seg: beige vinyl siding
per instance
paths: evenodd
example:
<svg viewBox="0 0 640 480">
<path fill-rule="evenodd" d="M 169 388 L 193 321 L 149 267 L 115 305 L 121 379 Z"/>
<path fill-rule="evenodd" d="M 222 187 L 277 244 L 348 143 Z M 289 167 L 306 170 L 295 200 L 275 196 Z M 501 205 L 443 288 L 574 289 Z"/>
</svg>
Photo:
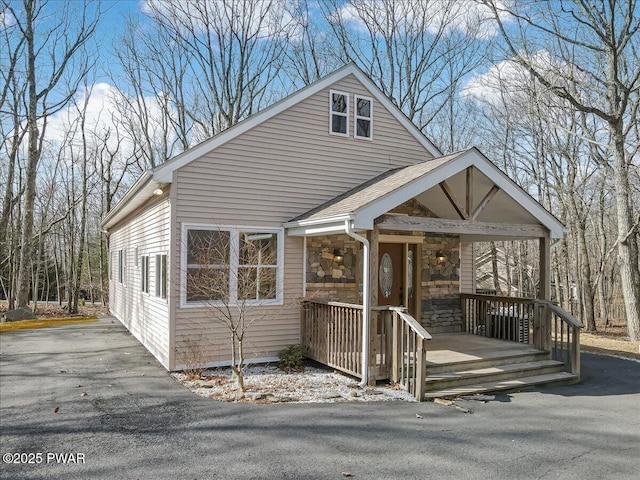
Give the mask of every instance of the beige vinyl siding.
<svg viewBox="0 0 640 480">
<path fill-rule="evenodd" d="M 474 244 L 470 242 L 460 242 L 460 293 L 475 293 L 476 277 L 475 264 L 475 251 Z"/>
<path fill-rule="evenodd" d="M 182 223 L 199 223 L 230 226 L 281 227 L 283 223 L 390 169 L 429 160 L 433 156 L 379 103 L 373 100 L 373 139 L 354 139 L 353 134 L 354 94 L 371 97 L 370 93 L 354 76 L 350 75 L 175 171 L 172 188 L 176 187 L 176 203 L 175 248 L 180 251 L 180 231 Z M 284 279 L 284 305 L 265 307 L 261 310 L 267 317 L 251 327 L 247 358 L 269 358 L 289 344 L 299 342 L 299 305 L 303 276 L 303 239 L 285 238 Z M 228 333 L 208 321 L 204 309 L 177 306 L 175 311 L 176 347 L 176 365 L 183 364 L 187 338 L 199 342 L 206 355 L 207 363 L 229 361 Z M 329 130 L 329 90 L 349 93 L 349 137 L 330 135 Z M 179 264 L 172 278 L 179 282 Z"/>
<path fill-rule="evenodd" d="M 300 296 L 302 288 L 303 238 L 284 237 L 284 288 L 282 305 L 257 305 L 248 307 L 248 321 L 253 323 L 248 329 L 245 344 L 245 356 L 249 359 L 275 359 L 279 351 L 286 346 L 300 342 L 299 331 Z M 194 347 L 199 349 L 199 354 L 206 365 L 225 364 L 231 359 L 229 330 L 214 319 L 211 308 L 191 306 L 181 308 L 178 306 L 176 310 L 176 363 L 175 370 L 184 367 Z"/>
<path fill-rule="evenodd" d="M 267 216 L 280 223 L 301 214 L 310 209 L 389 169 L 428 160 L 431 156 L 407 130 L 379 103 L 373 102 L 374 140 L 354 138 L 350 127 L 349 137 L 329 135 L 328 88 L 290 108 L 178 170 L 175 179 L 178 186 L 178 221 L 198 221 L 215 211 L 217 223 L 233 223 L 239 219 L 260 223 Z M 350 94 L 350 111 L 353 112 L 353 94 L 371 95 L 352 75 L 330 87 Z"/>
<path fill-rule="evenodd" d="M 110 283 L 110 292 L 109 307 L 112 313 L 165 367 L 169 369 L 169 307 L 168 300 L 155 297 L 155 254 L 169 254 L 169 235 L 170 205 L 168 197 L 153 201 L 150 205 L 131 216 L 111 231 L 109 241 L 112 276 Z M 141 292 L 141 274 L 142 262 L 139 258 L 144 255 L 149 255 L 150 294 Z M 126 250 L 126 281 L 124 286 L 118 282 L 118 252 L 121 248 Z M 136 265 L 135 254 L 137 248 L 138 260 Z"/>
</svg>

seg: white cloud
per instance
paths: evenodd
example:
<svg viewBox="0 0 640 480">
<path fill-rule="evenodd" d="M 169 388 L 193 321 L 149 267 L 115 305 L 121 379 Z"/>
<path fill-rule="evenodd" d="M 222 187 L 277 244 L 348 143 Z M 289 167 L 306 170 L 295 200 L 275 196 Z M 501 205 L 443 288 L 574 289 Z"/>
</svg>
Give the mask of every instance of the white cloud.
<svg viewBox="0 0 640 480">
<path fill-rule="evenodd" d="M 81 117 L 78 109 L 84 108 L 84 103 L 88 96 L 85 118 L 85 130 L 91 146 L 99 147 L 106 141 L 107 148 L 113 152 L 117 150 L 122 158 L 132 157 L 136 148 L 136 143 L 132 137 L 131 129 L 124 128 L 129 122 L 135 122 L 136 98 L 128 97 L 116 88 L 106 83 L 97 83 L 90 88 L 79 92 L 76 97 L 77 106 L 71 105 L 52 116 L 48 119 L 45 140 L 52 147 L 57 148 L 66 143 L 71 144 L 76 151 L 82 139 L 78 124 Z M 146 105 L 149 122 L 146 127 L 148 134 L 154 143 L 161 144 L 164 134 L 161 119 L 163 115 L 158 95 L 139 99 Z"/>
<path fill-rule="evenodd" d="M 375 23 L 386 31 L 376 32 L 391 36 L 412 31 L 423 31 L 434 34 L 443 29 L 448 32 L 457 31 L 465 35 L 480 39 L 486 39 L 494 37 L 497 33 L 495 25 L 491 20 L 492 14 L 488 7 L 472 0 L 351 0 L 337 12 L 337 16 L 357 30 L 364 32 Z M 508 21 L 510 17 L 506 14 L 501 14 L 502 21 Z M 498 2 L 499 9 L 504 6 L 504 2 Z"/>
<path fill-rule="evenodd" d="M 465 98 L 490 104 L 496 106 L 506 103 L 519 101 L 525 98 L 526 92 L 535 83 L 528 70 L 513 59 L 509 59 L 493 65 L 484 73 L 474 75 L 463 87 L 460 95 Z M 557 84 L 564 83 L 562 74 L 566 72 L 568 67 L 545 50 L 541 50 L 529 56 L 531 63 L 540 71 L 545 72 L 547 77 L 556 79 Z"/>
<path fill-rule="evenodd" d="M 8 10 L 5 10 L 0 12 L 0 28 L 7 28 L 12 26 L 16 24 L 16 20 L 12 13 Z"/>
</svg>

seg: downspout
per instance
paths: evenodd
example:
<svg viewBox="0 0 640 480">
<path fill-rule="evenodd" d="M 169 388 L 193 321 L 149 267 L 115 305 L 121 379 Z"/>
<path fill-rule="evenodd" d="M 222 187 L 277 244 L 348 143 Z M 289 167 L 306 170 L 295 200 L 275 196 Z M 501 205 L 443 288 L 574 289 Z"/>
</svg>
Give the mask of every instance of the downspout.
<svg viewBox="0 0 640 480">
<path fill-rule="evenodd" d="M 345 222 L 345 231 L 347 235 L 363 244 L 363 306 L 362 351 L 362 379 L 360 383 L 360 387 L 365 387 L 368 383 L 369 371 L 369 367 L 368 363 L 369 357 L 370 315 L 371 308 L 370 283 L 370 244 L 367 238 L 353 232 L 350 219 Z"/>
</svg>

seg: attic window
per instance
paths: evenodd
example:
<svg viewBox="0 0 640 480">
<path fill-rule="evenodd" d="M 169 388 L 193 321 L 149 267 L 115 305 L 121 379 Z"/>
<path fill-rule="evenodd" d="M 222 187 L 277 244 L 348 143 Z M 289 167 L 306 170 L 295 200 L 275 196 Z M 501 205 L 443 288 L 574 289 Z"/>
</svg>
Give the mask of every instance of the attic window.
<svg viewBox="0 0 640 480">
<path fill-rule="evenodd" d="M 372 99 L 367 97 L 363 97 L 356 95 L 354 98 L 355 109 L 354 114 L 354 137 L 359 138 L 372 139 Z"/>
<path fill-rule="evenodd" d="M 334 91 L 330 91 L 330 134 L 348 136 L 349 101 L 349 96 L 345 93 Z"/>
</svg>

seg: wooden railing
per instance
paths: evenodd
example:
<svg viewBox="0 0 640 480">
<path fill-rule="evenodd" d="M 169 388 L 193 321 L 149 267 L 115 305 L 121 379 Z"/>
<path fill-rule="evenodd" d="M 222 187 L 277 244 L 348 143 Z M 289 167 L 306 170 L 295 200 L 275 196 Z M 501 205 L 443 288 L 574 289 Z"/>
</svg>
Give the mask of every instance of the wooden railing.
<svg viewBox="0 0 640 480">
<path fill-rule="evenodd" d="M 308 350 L 309 358 L 357 377 L 362 378 L 361 363 L 362 341 L 363 307 L 359 305 L 336 302 L 304 301 L 302 305 L 301 320 L 301 333 L 302 343 Z"/>
<path fill-rule="evenodd" d="M 391 307 L 386 306 L 371 308 L 371 323 L 369 345 L 369 381 L 392 379 L 421 401 L 424 395 L 426 371 L 426 340 L 432 339 L 429 333 L 401 307 Z M 363 309 L 361 305 L 333 302 L 326 302 L 309 300 L 303 302 L 301 316 L 301 336 L 303 345 L 307 347 L 309 358 L 362 379 L 362 367 L 361 362 Z"/>
<path fill-rule="evenodd" d="M 534 326 L 536 311 L 534 299 L 480 294 L 461 294 L 461 298 L 463 321 L 463 327 L 465 332 L 498 339 L 523 343 L 534 343 Z"/>
<path fill-rule="evenodd" d="M 583 323 L 568 312 L 562 308 L 549 301 L 543 300 L 536 300 L 535 303 L 538 310 L 537 316 L 543 325 L 550 325 L 548 334 L 543 336 L 543 343 L 540 347 L 551 352 L 552 359 L 562 361 L 565 365 L 565 370 L 575 375 L 580 376 L 580 330 L 584 327 Z"/>
<path fill-rule="evenodd" d="M 422 401 L 425 393 L 426 365 L 426 341 L 433 337 L 409 314 L 399 307 L 390 307 L 393 315 L 392 320 L 392 333 L 393 331 L 391 358 L 391 380 L 397 383 L 413 395 L 418 401 Z"/>
<path fill-rule="evenodd" d="M 505 340 L 531 344 L 540 349 L 549 351 L 552 359 L 565 363 L 565 370 L 579 377 L 580 371 L 580 330 L 584 325 L 570 313 L 550 301 L 524 298 L 471 294 L 461 294 L 464 330 L 468 333 Z"/>
</svg>

